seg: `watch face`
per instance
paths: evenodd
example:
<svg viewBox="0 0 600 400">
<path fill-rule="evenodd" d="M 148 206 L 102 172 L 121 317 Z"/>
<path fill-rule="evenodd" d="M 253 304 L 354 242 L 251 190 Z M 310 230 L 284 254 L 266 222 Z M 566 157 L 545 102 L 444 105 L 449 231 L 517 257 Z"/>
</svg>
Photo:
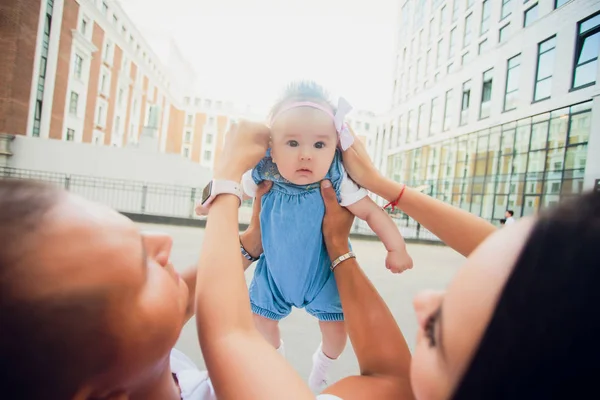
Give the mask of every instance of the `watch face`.
<svg viewBox="0 0 600 400">
<path fill-rule="evenodd" d="M 205 187 L 203 190 L 201 202 L 203 204 L 209 199 L 212 191 L 212 179 Z"/>
</svg>

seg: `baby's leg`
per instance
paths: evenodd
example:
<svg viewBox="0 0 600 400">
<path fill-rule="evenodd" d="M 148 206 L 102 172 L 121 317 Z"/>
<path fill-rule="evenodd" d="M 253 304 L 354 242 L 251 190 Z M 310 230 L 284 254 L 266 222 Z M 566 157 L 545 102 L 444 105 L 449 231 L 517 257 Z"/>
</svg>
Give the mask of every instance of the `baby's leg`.
<svg viewBox="0 0 600 400">
<path fill-rule="evenodd" d="M 280 330 L 279 331 L 278 321 L 272 320 L 257 314 L 253 314 L 254 318 L 255 325 L 259 331 L 263 336 L 281 355 L 285 357 L 284 345 L 281 339 Z"/>
<path fill-rule="evenodd" d="M 347 334 L 344 321 L 319 321 L 320 328 L 322 335 L 322 344 L 321 350 L 327 358 L 334 360 L 340 356 L 346 346 L 347 340 Z"/>
<path fill-rule="evenodd" d="M 319 347 L 313 355 L 313 364 L 308 383 L 312 391 L 317 394 L 328 386 L 328 372 L 333 364 L 343 351 L 346 345 L 347 339 L 347 335 L 343 321 L 319 321 L 322 337 L 322 342 Z"/>
</svg>

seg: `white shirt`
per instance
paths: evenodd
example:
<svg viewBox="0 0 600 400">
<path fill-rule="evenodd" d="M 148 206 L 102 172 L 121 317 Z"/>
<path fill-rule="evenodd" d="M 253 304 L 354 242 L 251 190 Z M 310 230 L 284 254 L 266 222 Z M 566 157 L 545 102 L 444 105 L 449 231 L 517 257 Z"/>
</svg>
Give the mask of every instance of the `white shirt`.
<svg viewBox="0 0 600 400">
<path fill-rule="evenodd" d="M 216 400 L 217 398 L 213 387 L 208 375 L 208 371 L 200 371 L 191 359 L 177 349 L 172 349 L 170 357 L 170 363 L 172 372 L 176 374 L 181 392 L 182 400 Z M 318 400 L 343 400 L 338 397 L 330 395 L 321 395 L 316 398 Z"/>
<path fill-rule="evenodd" d="M 506 219 L 505 225 L 509 225 L 514 223 L 516 222 L 514 218 L 512 217 L 510 217 Z"/>
<path fill-rule="evenodd" d="M 367 196 L 368 194 L 367 190 L 358 186 L 348 175 L 344 168 L 342 166 L 342 180 L 340 188 L 341 205 L 345 207 L 349 206 L 357 202 Z M 248 170 L 242 177 L 242 183 L 245 194 L 250 197 L 255 197 L 258 186 L 254 181 L 252 177 L 252 170 Z"/>
</svg>

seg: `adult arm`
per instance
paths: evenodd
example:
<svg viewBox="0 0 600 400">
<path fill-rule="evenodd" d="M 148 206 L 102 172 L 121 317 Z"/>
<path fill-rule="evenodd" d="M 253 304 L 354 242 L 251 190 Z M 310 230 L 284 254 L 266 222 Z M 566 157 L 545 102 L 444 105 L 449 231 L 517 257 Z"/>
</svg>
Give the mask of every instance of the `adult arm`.
<svg viewBox="0 0 600 400">
<path fill-rule="evenodd" d="M 452 248 L 466 257 L 496 229 L 493 225 L 481 218 L 463 210 L 433 198 L 407 186 L 397 206 L 405 213 L 418 222 Z M 385 177 L 374 167 L 364 145 L 359 139 L 355 138 L 353 145 L 343 153 L 343 163 L 350 177 L 361 186 L 391 202 L 395 201 L 403 190 L 403 185 Z"/>
<path fill-rule="evenodd" d="M 264 194 L 269 191 L 272 185 L 271 181 L 265 181 L 259 185 L 253 204 L 253 213 L 248 227 L 240 236 L 240 242 L 252 257 L 258 258 L 263 252 L 260 228 L 260 221 L 261 199 Z M 195 314 L 195 297 L 197 274 L 197 267 L 195 266 L 189 268 L 180 275 L 186 284 L 189 290 L 190 294 L 188 301 L 186 321 L 190 319 Z M 253 262 L 242 256 L 241 257 L 244 272 Z"/>
<path fill-rule="evenodd" d="M 239 248 L 238 215 L 239 199 L 231 195 L 221 195 L 216 198 L 210 208 L 198 269 L 196 287 L 196 313 L 198 336 L 206 364 L 218 399 L 309 399 L 314 398 L 307 386 L 293 369 L 260 334 L 254 324 Z M 224 150 L 215 171 L 215 179 L 224 179 L 240 181 L 242 174 L 257 163 L 265 153 L 269 138 L 269 129 L 261 125 L 241 123 L 239 127 L 234 127 L 226 136 Z"/>
<path fill-rule="evenodd" d="M 344 312 L 345 322 L 349 337 L 358 360 L 361 375 L 345 378 L 326 389 L 325 393 L 333 394 L 345 400 L 370 398 L 384 400 L 388 399 L 401 400 L 413 398 L 409 377 L 411 355 L 405 340 L 389 309 L 375 288 L 366 276 L 355 259 L 350 259 L 338 265 L 334 270 L 334 274 Z M 334 191 L 329 182 L 325 181 L 322 185 L 322 194 L 326 209 L 323 225 L 323 234 L 330 259 L 334 260 L 349 251 L 348 238 L 354 217 L 349 211 L 339 205 Z"/>
</svg>

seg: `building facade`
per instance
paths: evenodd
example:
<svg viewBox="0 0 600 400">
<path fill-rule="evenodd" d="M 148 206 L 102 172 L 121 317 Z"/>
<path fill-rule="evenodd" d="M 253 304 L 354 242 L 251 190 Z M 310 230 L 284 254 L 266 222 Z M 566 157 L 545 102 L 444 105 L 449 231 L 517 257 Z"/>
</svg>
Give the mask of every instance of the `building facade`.
<svg viewBox="0 0 600 400">
<path fill-rule="evenodd" d="M 392 107 L 378 127 L 375 143 L 375 162 L 392 179 L 412 185 L 428 185 L 427 191 L 433 196 L 495 222 L 502 218 L 508 208 L 518 217 L 530 215 L 563 199 L 593 188 L 600 176 L 600 67 L 598 60 L 600 49 L 600 0 L 401 0 L 400 10 Z"/>
<path fill-rule="evenodd" d="M 2 19 L 8 21 L 0 29 L 0 45 L 5 56 L 0 61 L 0 74 L 2 81 L 0 92 L 0 133 L 24 135 L 35 137 L 120 147 L 131 146 L 181 155 L 211 169 L 218 158 L 224 135 L 235 112 L 231 106 L 225 107 L 221 100 L 191 98 L 187 94 L 195 78 L 194 71 L 171 40 L 161 37 L 158 46 L 151 46 L 115 0 L 5 0 L 2 9 Z"/>
</svg>

